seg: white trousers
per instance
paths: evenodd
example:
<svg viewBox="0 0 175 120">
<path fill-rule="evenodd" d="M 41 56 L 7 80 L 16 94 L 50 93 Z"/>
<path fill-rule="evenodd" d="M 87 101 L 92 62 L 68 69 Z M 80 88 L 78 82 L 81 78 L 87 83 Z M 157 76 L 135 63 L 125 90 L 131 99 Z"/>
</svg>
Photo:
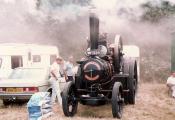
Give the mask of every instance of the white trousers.
<svg viewBox="0 0 175 120">
<path fill-rule="evenodd" d="M 52 95 L 51 100 L 52 98 L 52 103 L 54 103 L 56 99 L 57 96 L 57 99 L 60 105 L 62 106 L 62 102 L 61 93 L 60 89 L 59 80 L 57 80 L 53 77 L 50 78 L 50 82 L 52 89 Z"/>
<path fill-rule="evenodd" d="M 175 97 L 175 85 L 171 87 L 172 91 L 172 96 Z"/>
</svg>

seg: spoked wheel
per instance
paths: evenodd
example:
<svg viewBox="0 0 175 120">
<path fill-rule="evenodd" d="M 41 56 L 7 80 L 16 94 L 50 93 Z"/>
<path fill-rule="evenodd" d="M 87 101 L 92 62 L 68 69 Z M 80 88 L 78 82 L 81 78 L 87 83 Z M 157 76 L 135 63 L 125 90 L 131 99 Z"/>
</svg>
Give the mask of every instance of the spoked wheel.
<svg viewBox="0 0 175 120">
<path fill-rule="evenodd" d="M 114 87 L 113 85 L 112 96 L 112 113 L 114 118 L 119 118 L 119 120 L 122 116 L 123 106 L 123 100 L 122 95 L 123 97 L 122 92 L 122 86 L 120 82 L 115 82 Z"/>
<path fill-rule="evenodd" d="M 62 103 L 63 111 L 65 115 L 65 116 L 70 117 L 74 116 L 76 114 L 78 105 L 78 101 L 76 100 L 75 93 L 75 87 L 73 83 L 74 82 L 68 82 L 65 86 L 65 87 L 62 94 Z"/>
<path fill-rule="evenodd" d="M 135 72 L 136 70 L 134 69 L 137 69 L 137 66 L 133 64 L 135 64 L 134 61 L 131 65 L 130 63 L 129 72 L 129 77 L 128 86 L 129 88 L 128 101 L 129 104 L 135 104 L 135 100 L 137 88 L 137 72 Z"/>
<path fill-rule="evenodd" d="M 134 78 L 133 81 L 130 82 L 130 87 L 129 85 L 130 88 L 129 89 L 128 100 L 129 104 L 135 104 L 135 100 L 136 90 L 136 83 Z"/>
</svg>

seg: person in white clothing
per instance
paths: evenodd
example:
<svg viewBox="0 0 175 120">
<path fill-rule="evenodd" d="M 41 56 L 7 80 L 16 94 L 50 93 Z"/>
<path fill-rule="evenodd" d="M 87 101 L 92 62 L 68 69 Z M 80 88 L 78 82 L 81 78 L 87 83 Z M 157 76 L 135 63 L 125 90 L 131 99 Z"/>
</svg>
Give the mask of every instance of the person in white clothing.
<svg viewBox="0 0 175 120">
<path fill-rule="evenodd" d="M 175 98 L 175 72 L 173 72 L 171 76 L 167 79 L 167 87 L 169 87 L 169 90 L 172 91 L 172 97 Z"/>
<path fill-rule="evenodd" d="M 73 81 L 74 79 L 74 73 L 73 68 L 74 70 L 73 60 L 73 56 L 70 56 L 68 61 L 65 63 L 64 68 L 65 66 L 64 70 L 67 77 L 66 82 Z"/>
<path fill-rule="evenodd" d="M 50 81 L 52 89 L 52 96 L 51 100 L 52 98 L 52 103 L 55 103 L 56 97 L 57 97 L 59 103 L 62 107 L 62 101 L 60 88 L 59 83 L 60 78 L 61 80 L 60 67 L 60 66 L 62 62 L 62 58 L 61 57 L 57 57 L 59 58 L 56 58 L 55 62 L 51 65 L 50 72 L 50 77 L 51 75 Z"/>
</svg>

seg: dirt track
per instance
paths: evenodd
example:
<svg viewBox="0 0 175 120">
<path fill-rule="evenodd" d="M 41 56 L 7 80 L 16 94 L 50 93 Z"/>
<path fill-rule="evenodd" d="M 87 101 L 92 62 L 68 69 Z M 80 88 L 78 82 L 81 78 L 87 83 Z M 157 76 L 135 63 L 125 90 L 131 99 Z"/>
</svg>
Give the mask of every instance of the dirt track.
<svg viewBox="0 0 175 120">
<path fill-rule="evenodd" d="M 124 110 L 123 119 L 121 120 L 175 120 L 175 100 L 172 98 L 168 97 L 166 86 L 163 84 L 141 84 L 139 88 L 139 92 L 138 92 L 136 105 L 129 105 L 125 106 Z M 109 120 L 114 118 L 112 118 L 111 109 L 111 105 L 107 105 L 99 107 L 91 107 L 79 105 L 78 112 L 76 116 L 72 119 L 70 120 L 85 120 L 89 119 L 98 120 Z M 0 118 L 1 120 L 5 119 L 12 120 L 23 120 L 27 119 L 27 114 L 26 105 L 19 106 L 17 105 L 13 105 L 6 107 L 5 107 L 1 105 L 0 108 Z M 61 109 L 57 109 L 58 107 L 59 106 L 55 106 L 54 111 L 55 114 L 48 118 L 46 119 L 53 120 L 61 120 L 65 119 L 68 120 L 71 118 L 65 118 L 63 114 Z"/>
</svg>

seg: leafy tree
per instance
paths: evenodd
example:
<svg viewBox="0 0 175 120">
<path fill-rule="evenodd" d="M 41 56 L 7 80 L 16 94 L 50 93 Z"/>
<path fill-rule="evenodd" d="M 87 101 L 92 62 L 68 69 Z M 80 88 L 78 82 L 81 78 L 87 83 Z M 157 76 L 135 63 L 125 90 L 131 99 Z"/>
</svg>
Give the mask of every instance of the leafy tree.
<svg viewBox="0 0 175 120">
<path fill-rule="evenodd" d="M 168 17 L 170 17 L 174 15 L 175 13 L 175 5 L 174 5 L 167 1 L 162 1 L 160 5 L 154 5 L 150 2 L 148 2 L 142 5 L 142 8 L 145 9 L 145 12 L 143 16 L 142 15 L 142 20 L 145 20 L 153 22 L 157 22 L 163 18 Z"/>
</svg>

